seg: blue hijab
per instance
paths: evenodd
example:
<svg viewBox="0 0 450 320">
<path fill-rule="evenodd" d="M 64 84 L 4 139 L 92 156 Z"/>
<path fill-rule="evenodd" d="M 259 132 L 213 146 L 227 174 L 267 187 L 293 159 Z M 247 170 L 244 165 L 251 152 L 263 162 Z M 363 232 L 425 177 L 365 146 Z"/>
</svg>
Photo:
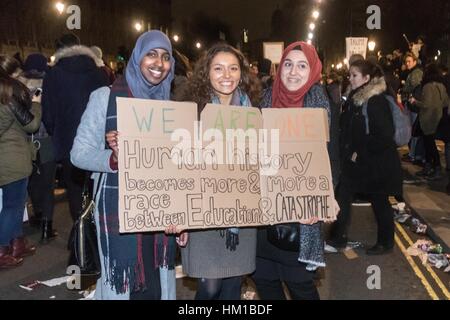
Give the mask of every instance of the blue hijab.
<svg viewBox="0 0 450 320">
<path fill-rule="evenodd" d="M 134 49 L 126 70 L 126 79 L 129 87 L 132 93 L 135 98 L 159 100 L 170 100 L 171 83 L 174 77 L 175 61 L 172 55 L 172 46 L 168 37 L 160 31 L 156 30 L 152 30 L 141 35 L 138 40 Z M 165 49 L 170 55 L 171 65 L 171 69 L 167 77 L 158 85 L 153 85 L 149 83 L 141 73 L 140 67 L 142 59 L 153 49 Z"/>
</svg>

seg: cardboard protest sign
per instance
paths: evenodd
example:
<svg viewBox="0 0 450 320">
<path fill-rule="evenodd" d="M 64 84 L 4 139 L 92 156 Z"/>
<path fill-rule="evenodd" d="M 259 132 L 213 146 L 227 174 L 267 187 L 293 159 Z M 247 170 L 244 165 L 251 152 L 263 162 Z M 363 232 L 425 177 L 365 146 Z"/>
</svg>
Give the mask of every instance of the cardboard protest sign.
<svg viewBox="0 0 450 320">
<path fill-rule="evenodd" d="M 188 103 L 118 98 L 119 159 L 119 217 L 121 233 L 160 231 L 171 225 L 176 225 L 184 229 L 210 229 L 236 227 L 246 227 L 300 221 L 317 214 L 321 220 L 332 219 L 334 202 L 330 168 L 326 146 L 328 138 L 328 125 L 326 112 L 319 109 L 298 110 L 294 109 L 268 109 L 261 112 L 255 108 L 207 105 L 201 116 L 201 123 L 197 123 L 197 105 Z M 274 135 L 264 133 L 263 128 L 278 132 Z M 261 146 L 268 141 L 270 146 Z"/>
<path fill-rule="evenodd" d="M 190 226 L 223 228 L 238 226 L 243 227 L 261 225 L 261 212 L 259 208 L 260 199 L 258 149 L 258 133 L 262 126 L 262 120 L 261 113 L 257 108 L 207 105 L 202 113 L 201 118 L 203 128 L 204 148 L 205 161 L 209 163 L 201 172 L 200 183 L 200 189 L 201 193 L 197 195 L 198 206 Z M 216 157 L 215 161 L 208 161 L 207 157 L 213 153 Z M 204 212 L 200 214 L 200 204 L 201 204 Z"/>
<path fill-rule="evenodd" d="M 365 60 L 367 54 L 368 38 L 360 37 L 358 38 L 346 38 L 346 56 L 347 60 L 350 60 L 350 57 L 355 54 L 359 54 L 363 56 Z"/>
<path fill-rule="evenodd" d="M 122 98 L 117 98 L 118 129 L 120 133 L 119 146 L 119 210 L 120 232 L 126 233 L 163 230 L 169 225 L 187 225 L 186 206 L 186 199 L 189 193 L 198 193 L 197 187 L 198 173 L 196 166 L 178 166 L 172 159 L 172 150 L 176 142 L 171 142 L 171 135 L 177 129 L 183 129 L 193 135 L 193 125 L 197 119 L 197 104 Z"/>
<path fill-rule="evenodd" d="M 334 203 L 334 193 L 331 175 L 331 169 L 327 149 L 327 141 L 329 141 L 328 116 L 324 109 L 263 109 L 264 129 L 279 129 L 279 153 L 268 156 L 261 160 L 262 168 L 269 166 L 275 169 L 276 173 L 267 175 L 261 175 L 261 193 L 263 201 L 263 210 L 268 218 L 267 224 L 275 224 L 306 221 L 316 216 L 321 221 L 330 221 L 335 220 Z M 272 140 L 272 145 L 277 142 Z"/>
</svg>

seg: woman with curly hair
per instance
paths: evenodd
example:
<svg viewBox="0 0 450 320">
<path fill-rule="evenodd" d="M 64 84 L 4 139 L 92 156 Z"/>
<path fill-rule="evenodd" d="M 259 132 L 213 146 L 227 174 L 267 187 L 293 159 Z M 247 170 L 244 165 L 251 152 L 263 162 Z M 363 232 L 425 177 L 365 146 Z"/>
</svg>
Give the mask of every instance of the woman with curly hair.
<svg viewBox="0 0 450 320">
<path fill-rule="evenodd" d="M 183 270 L 188 276 L 198 279 L 198 289 L 195 300 L 240 300 L 242 276 L 253 273 L 255 269 L 256 243 L 256 230 L 252 228 L 239 229 L 234 227 L 226 230 L 208 230 L 190 232 L 189 242 L 186 248 L 182 250 Z M 198 103 L 200 114 L 207 103 L 247 107 L 257 104 L 260 93 L 259 85 L 257 79 L 250 73 L 248 64 L 242 53 L 229 45 L 220 43 L 211 47 L 197 63 L 194 74 L 189 83 L 189 95 L 184 99 Z"/>
</svg>

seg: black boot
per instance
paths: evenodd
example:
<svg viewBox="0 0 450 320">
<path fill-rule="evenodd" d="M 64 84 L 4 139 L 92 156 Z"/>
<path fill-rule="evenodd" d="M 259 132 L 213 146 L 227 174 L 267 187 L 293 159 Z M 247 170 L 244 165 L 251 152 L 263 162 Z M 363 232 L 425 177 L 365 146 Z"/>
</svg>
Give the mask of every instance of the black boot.
<svg viewBox="0 0 450 320">
<path fill-rule="evenodd" d="M 38 228 L 42 225 L 42 212 L 38 211 L 34 212 L 34 215 L 29 217 L 29 222 L 30 226 Z"/>
<path fill-rule="evenodd" d="M 425 177 L 431 175 L 433 173 L 434 173 L 432 165 L 430 163 L 426 163 L 424 169 L 416 173 L 416 176 L 421 177 Z"/>
<path fill-rule="evenodd" d="M 43 244 L 46 244 L 55 239 L 58 235 L 57 231 L 52 228 L 52 221 L 50 220 L 45 220 L 45 218 L 42 222 L 42 232 L 41 241 L 39 241 Z"/>
</svg>

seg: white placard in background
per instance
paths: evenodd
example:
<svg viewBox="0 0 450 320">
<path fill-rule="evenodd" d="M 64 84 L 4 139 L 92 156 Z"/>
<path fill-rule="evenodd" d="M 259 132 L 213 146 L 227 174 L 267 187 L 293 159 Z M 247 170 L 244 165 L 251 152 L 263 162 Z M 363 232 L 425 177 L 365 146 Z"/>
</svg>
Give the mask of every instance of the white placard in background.
<svg viewBox="0 0 450 320">
<path fill-rule="evenodd" d="M 359 38 L 346 38 L 346 56 L 347 60 L 350 60 L 350 57 L 355 54 L 359 54 L 363 56 L 365 60 L 367 55 L 368 38 L 361 37 Z"/>
<path fill-rule="evenodd" d="M 284 42 L 264 42 L 263 45 L 264 58 L 267 59 L 271 60 L 273 64 L 279 64 L 282 58 L 282 56 L 284 49 Z"/>
</svg>

